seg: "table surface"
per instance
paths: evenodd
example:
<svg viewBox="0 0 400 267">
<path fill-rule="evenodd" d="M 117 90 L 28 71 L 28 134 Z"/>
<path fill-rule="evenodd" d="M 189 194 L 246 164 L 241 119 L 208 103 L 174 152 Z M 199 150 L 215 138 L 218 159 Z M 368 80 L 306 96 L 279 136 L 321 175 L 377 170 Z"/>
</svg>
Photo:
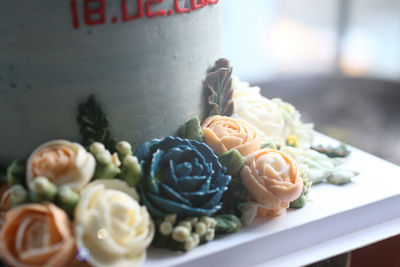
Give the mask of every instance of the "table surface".
<svg viewBox="0 0 400 267">
<path fill-rule="evenodd" d="M 296 210 L 290 208 L 285 215 L 269 219 L 261 218 L 249 226 L 244 227 L 237 233 L 219 238 L 192 251 L 182 254 L 166 250 L 150 249 L 145 267 L 176 266 L 255 266 L 259 267 L 264 266 L 285 267 L 305 265 L 400 234 L 400 167 L 352 147 L 352 152 L 347 162 L 351 168 L 362 172 L 350 183 L 342 186 L 338 186 L 324 183 L 313 186 L 310 193 L 310 200 L 304 208 Z M 328 137 L 318 134 L 316 138 L 316 143 L 331 143 L 336 141 Z"/>
</svg>

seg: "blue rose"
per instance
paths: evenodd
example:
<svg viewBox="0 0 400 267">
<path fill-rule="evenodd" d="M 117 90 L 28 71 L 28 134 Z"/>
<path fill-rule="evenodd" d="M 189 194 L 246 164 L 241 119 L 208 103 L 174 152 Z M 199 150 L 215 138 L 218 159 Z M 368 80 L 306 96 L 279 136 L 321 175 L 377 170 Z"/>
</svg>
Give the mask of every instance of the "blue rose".
<svg viewBox="0 0 400 267">
<path fill-rule="evenodd" d="M 143 178 L 139 186 L 143 203 L 154 218 L 163 218 L 167 214 L 175 213 L 181 218 L 206 215 L 209 216 L 217 212 L 221 207 L 221 199 L 231 179 L 230 175 L 225 174 L 225 168 L 221 165 L 213 151 L 205 144 L 197 141 L 172 137 L 166 137 L 162 139 L 154 139 L 144 143 L 137 149 L 136 156 L 139 160 L 143 171 Z"/>
</svg>

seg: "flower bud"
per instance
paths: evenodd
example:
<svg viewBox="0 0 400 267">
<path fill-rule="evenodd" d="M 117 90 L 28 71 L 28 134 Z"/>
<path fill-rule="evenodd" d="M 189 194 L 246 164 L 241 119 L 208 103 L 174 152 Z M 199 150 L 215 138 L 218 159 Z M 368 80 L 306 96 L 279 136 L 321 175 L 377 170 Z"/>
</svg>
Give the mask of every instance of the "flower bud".
<svg viewBox="0 0 400 267">
<path fill-rule="evenodd" d="M 194 117 L 188 121 L 183 125 L 179 128 L 178 136 L 182 138 L 195 140 L 200 142 L 204 142 L 204 135 L 201 129 L 200 121 L 198 117 Z"/>
<path fill-rule="evenodd" d="M 131 144 L 125 141 L 122 141 L 118 143 L 116 147 L 120 159 L 123 163 L 124 159 L 128 156 L 131 156 L 133 154 Z"/>
<path fill-rule="evenodd" d="M 173 226 L 171 222 L 167 221 L 163 221 L 160 225 L 159 228 L 159 232 L 163 235 L 167 236 L 171 234 L 173 229 Z"/>
<path fill-rule="evenodd" d="M 210 228 L 213 223 L 212 221 L 213 219 L 209 217 L 205 216 L 203 216 L 200 218 L 200 222 L 202 222 L 207 226 L 205 227 Z"/>
<path fill-rule="evenodd" d="M 72 216 L 74 213 L 75 207 L 79 200 L 79 194 L 71 189 L 72 188 L 64 186 L 59 189 L 59 191 L 57 196 L 58 202 L 58 206 L 62 208 L 68 215 Z"/>
<path fill-rule="evenodd" d="M 172 232 L 172 238 L 176 241 L 181 242 L 185 242 L 185 241 L 189 236 L 190 238 L 190 232 L 187 227 L 182 226 L 178 226 L 174 228 Z"/>
<path fill-rule="evenodd" d="M 186 218 L 186 220 L 190 221 L 193 228 L 194 226 L 195 228 L 195 225 L 198 221 L 199 220 L 198 217 L 188 217 L 190 218 Z"/>
<path fill-rule="evenodd" d="M 12 162 L 10 166 L 7 169 L 7 182 L 10 187 L 16 184 L 23 184 L 25 180 L 26 170 L 26 160 L 22 159 L 20 159 Z"/>
<path fill-rule="evenodd" d="M 191 238 L 187 240 L 184 243 L 184 249 L 187 251 L 189 251 L 196 247 L 196 245 L 195 241 Z"/>
<path fill-rule="evenodd" d="M 207 229 L 207 225 L 206 227 L 205 223 L 201 222 L 199 222 L 195 224 L 195 232 L 200 236 L 202 236 L 206 233 Z"/>
<path fill-rule="evenodd" d="M 185 227 L 189 230 L 190 233 L 192 230 L 192 225 L 190 221 L 185 221 L 187 220 L 179 222 L 179 224 L 177 225 Z"/>
<path fill-rule="evenodd" d="M 122 165 L 121 178 L 127 182 L 129 186 L 134 187 L 136 187 L 139 183 L 142 177 L 142 170 L 137 158 L 134 156 L 128 155 L 130 156 L 126 156 L 124 160 Z"/>
<path fill-rule="evenodd" d="M 89 149 L 92 154 L 96 156 L 97 155 L 103 151 L 105 150 L 105 146 L 101 143 L 97 142 L 94 142 L 91 144 Z"/>
<path fill-rule="evenodd" d="M 167 221 L 170 222 L 173 226 L 176 222 L 177 218 L 177 214 L 167 214 L 164 219 L 164 221 Z"/>
<path fill-rule="evenodd" d="M 94 176 L 94 178 L 99 179 L 110 179 L 115 177 L 120 174 L 121 170 L 119 169 L 115 163 L 111 154 L 108 150 L 105 149 L 94 155 L 96 156 L 96 168 Z"/>
<path fill-rule="evenodd" d="M 46 178 L 41 176 L 34 179 L 32 185 L 32 191 L 30 191 L 30 196 L 32 201 L 35 202 L 53 202 L 57 194 L 57 187 Z"/>
<path fill-rule="evenodd" d="M 191 236 L 196 246 L 199 245 L 200 241 L 200 236 L 198 234 L 194 233 L 192 233 Z"/>
<path fill-rule="evenodd" d="M 17 185 L 13 185 L 9 190 L 10 190 L 11 200 L 11 206 L 14 207 L 24 203 L 28 202 L 29 198 L 29 195 L 27 191 L 22 185 L 16 184 Z"/>
<path fill-rule="evenodd" d="M 214 239 L 215 235 L 215 230 L 213 229 L 208 229 L 206 233 L 205 234 L 205 239 L 208 241 L 212 241 Z"/>
<path fill-rule="evenodd" d="M 105 150 L 95 155 L 97 160 L 99 164 L 107 165 L 112 163 L 112 157 L 109 151 L 107 150 Z"/>
<path fill-rule="evenodd" d="M 236 175 L 242 168 L 246 160 L 246 158 L 241 155 L 238 150 L 234 149 L 224 153 L 219 156 L 219 160 L 221 164 L 227 168 L 227 173 L 232 175 Z"/>
</svg>

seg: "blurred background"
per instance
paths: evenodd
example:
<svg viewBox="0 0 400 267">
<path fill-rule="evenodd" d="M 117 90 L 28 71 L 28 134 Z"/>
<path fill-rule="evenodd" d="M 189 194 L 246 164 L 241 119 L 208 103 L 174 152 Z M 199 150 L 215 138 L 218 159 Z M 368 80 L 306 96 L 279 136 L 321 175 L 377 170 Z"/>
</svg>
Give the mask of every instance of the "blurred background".
<svg viewBox="0 0 400 267">
<path fill-rule="evenodd" d="M 269 98 L 280 97 L 294 104 L 303 115 L 303 122 L 314 122 L 317 130 L 400 165 L 400 0 L 253 0 L 251 1 L 224 1 L 223 38 L 222 55 L 230 59 L 234 69 L 234 75 L 241 79 L 260 86 L 264 95 Z"/>
</svg>

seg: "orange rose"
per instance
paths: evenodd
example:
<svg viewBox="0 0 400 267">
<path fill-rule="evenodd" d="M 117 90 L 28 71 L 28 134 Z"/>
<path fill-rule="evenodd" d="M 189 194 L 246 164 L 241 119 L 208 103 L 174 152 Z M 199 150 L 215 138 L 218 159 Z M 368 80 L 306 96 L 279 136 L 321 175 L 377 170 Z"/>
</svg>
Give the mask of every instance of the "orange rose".
<svg viewBox="0 0 400 267">
<path fill-rule="evenodd" d="M 8 185 L 4 183 L 0 185 L 0 229 L 1 229 L 5 219 L 5 213 L 10 209 L 12 204 L 11 201 L 11 196 L 10 191 Z"/>
<path fill-rule="evenodd" d="M 245 122 L 238 119 L 216 115 L 207 118 L 202 124 L 202 128 L 205 138 L 205 143 L 211 147 L 218 155 L 236 148 L 240 152 L 242 156 L 246 156 L 251 153 L 259 149 L 261 145 L 261 140 L 257 131 L 257 130 Z"/>
<path fill-rule="evenodd" d="M 66 266 L 70 264 L 75 254 L 75 240 L 73 236 L 71 222 L 64 211 L 52 204 L 48 203 L 44 204 L 29 204 L 20 206 L 7 212 L 4 224 L 0 233 L 0 254 L 2 259 L 7 263 L 12 266 Z"/>
<path fill-rule="evenodd" d="M 285 209 L 289 207 L 290 202 L 296 200 L 301 194 L 303 186 L 303 182 L 300 176 L 296 162 L 287 154 L 278 150 L 268 149 L 263 149 L 253 153 L 247 157 L 247 161 L 241 172 L 241 176 L 243 183 L 249 192 L 251 197 L 259 204 L 259 214 L 264 215 L 271 214 L 275 216 L 281 214 Z"/>
<path fill-rule="evenodd" d="M 63 140 L 54 140 L 46 143 L 37 148 L 30 156 L 27 163 L 27 183 L 29 188 L 32 189 L 33 179 L 40 176 L 44 176 L 50 181 L 58 186 L 68 186 L 74 189 L 80 189 L 89 182 L 93 175 L 95 170 L 95 159 L 86 149 L 79 144 Z"/>
</svg>

